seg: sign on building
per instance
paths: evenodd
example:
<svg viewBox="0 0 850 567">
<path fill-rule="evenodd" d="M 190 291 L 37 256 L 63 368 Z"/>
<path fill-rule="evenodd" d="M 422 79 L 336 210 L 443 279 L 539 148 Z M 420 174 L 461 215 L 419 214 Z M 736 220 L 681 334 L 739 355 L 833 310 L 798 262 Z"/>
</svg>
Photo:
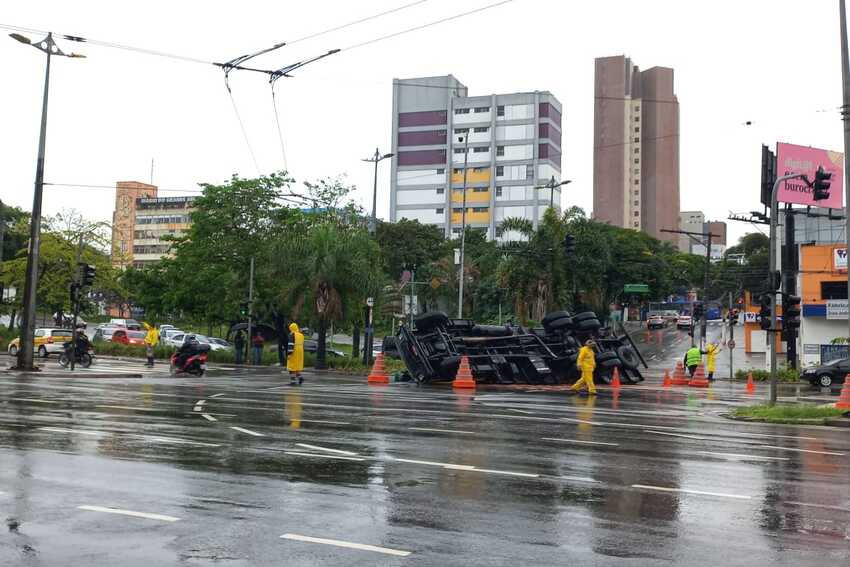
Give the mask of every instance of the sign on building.
<svg viewBox="0 0 850 567">
<path fill-rule="evenodd" d="M 843 153 L 785 143 L 777 143 L 776 162 L 776 173 L 777 177 L 792 173 L 802 173 L 808 176 L 809 181 L 813 181 L 818 167 L 823 167 L 825 171 L 833 174 L 829 198 L 825 200 L 814 201 L 812 190 L 802 179 L 786 180 L 778 189 L 777 201 L 781 202 L 823 207 L 838 208 L 843 207 Z"/>
<path fill-rule="evenodd" d="M 826 305 L 826 320 L 848 320 L 848 300 L 827 300 Z"/>
<path fill-rule="evenodd" d="M 844 358 L 848 357 L 848 345 L 831 345 L 820 345 L 821 353 L 821 364 L 825 364 L 833 360 Z"/>
<path fill-rule="evenodd" d="M 847 248 L 835 248 L 833 251 L 833 270 L 838 271 L 847 271 L 848 267 L 847 252 Z"/>
</svg>

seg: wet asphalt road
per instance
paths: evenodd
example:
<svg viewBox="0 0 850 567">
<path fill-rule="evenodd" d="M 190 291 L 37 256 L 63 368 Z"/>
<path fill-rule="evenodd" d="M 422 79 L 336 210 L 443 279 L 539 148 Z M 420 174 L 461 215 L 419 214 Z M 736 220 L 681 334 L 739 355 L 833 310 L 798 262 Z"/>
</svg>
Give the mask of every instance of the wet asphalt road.
<svg viewBox="0 0 850 567">
<path fill-rule="evenodd" d="M 716 384 L 710 391 L 662 390 L 656 381 L 591 398 L 569 397 L 561 392 L 479 391 L 460 395 L 446 388 L 399 384 L 369 388 L 361 378 L 309 376 L 305 386 L 292 388 L 279 373 L 214 371 L 204 378 L 170 378 L 161 367 L 138 378 L 100 378 L 83 371 L 76 378 L 0 376 L 0 521 L 0 565 L 62 566 L 67 565 L 432 565 L 847 565 L 850 560 L 850 429 L 735 423 L 718 416 L 735 404 L 751 401 L 735 384 Z M 100 370 L 137 369 L 139 365 L 99 361 Z"/>
</svg>

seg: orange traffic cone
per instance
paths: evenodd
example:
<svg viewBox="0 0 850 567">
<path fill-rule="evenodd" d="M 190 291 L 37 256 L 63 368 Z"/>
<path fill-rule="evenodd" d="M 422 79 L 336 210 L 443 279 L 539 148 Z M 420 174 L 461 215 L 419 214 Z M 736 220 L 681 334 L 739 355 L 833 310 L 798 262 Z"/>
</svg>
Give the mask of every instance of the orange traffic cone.
<svg viewBox="0 0 850 567">
<path fill-rule="evenodd" d="M 676 362 L 676 366 L 672 380 L 672 385 L 688 385 L 688 380 L 685 375 L 684 370 L 684 366 L 683 361 L 679 360 Z"/>
<path fill-rule="evenodd" d="M 619 370 L 616 366 L 614 370 L 612 379 L 610 385 L 611 389 L 620 389 L 621 385 Z"/>
<path fill-rule="evenodd" d="M 458 389 L 475 389 L 476 386 L 467 356 L 462 356 L 460 364 L 455 378 L 452 383 L 452 387 Z"/>
<path fill-rule="evenodd" d="M 699 363 L 695 372 L 688 385 L 692 387 L 709 387 L 710 383 L 708 381 L 705 376 L 703 363 Z"/>
<path fill-rule="evenodd" d="M 845 381 L 842 389 L 840 395 L 838 402 L 836 402 L 835 407 L 838 409 L 850 411 L 850 373 L 845 377 Z"/>
<path fill-rule="evenodd" d="M 376 358 L 372 369 L 368 377 L 367 382 L 370 384 L 389 384 L 389 376 L 385 369 L 384 362 L 384 353 L 379 353 Z"/>
<path fill-rule="evenodd" d="M 670 376 L 669 371 L 665 369 L 664 377 L 662 387 L 665 388 L 670 388 L 672 385 L 672 380 Z"/>
<path fill-rule="evenodd" d="M 748 374 L 746 386 L 746 392 L 749 394 L 753 394 L 755 391 L 755 384 L 754 384 L 752 372 L 749 372 Z"/>
</svg>

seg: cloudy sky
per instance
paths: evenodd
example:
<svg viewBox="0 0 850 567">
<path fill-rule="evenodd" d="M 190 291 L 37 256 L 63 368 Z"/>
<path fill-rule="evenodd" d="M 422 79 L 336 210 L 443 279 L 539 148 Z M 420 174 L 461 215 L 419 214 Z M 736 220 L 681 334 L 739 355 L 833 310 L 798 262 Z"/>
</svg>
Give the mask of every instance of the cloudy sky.
<svg viewBox="0 0 850 567">
<path fill-rule="evenodd" d="M 497 0 L 426 0 L 387 16 L 292 44 L 254 61 L 257 66 L 276 68 L 339 47 L 344 51 L 278 82 L 278 98 L 289 171 L 299 181 L 344 174 L 357 188 L 356 199 L 365 205 L 371 198 L 372 168 L 359 160 L 378 148 L 389 151 L 392 79 L 453 73 L 474 95 L 549 89 L 564 105 L 564 178 L 574 180 L 563 196 L 563 206 L 578 205 L 589 211 L 592 203 L 593 58 L 626 53 L 642 68 L 673 66 L 681 115 L 681 209 L 705 211 L 710 219 L 724 219 L 730 212 L 758 209 L 760 143 L 784 141 L 842 151 L 838 0 L 763 0 L 696 2 L 613 0 L 577 1 L 515 0 L 489 10 L 368 45 L 347 49 L 369 40 L 486 5 Z M 55 59 L 51 80 L 46 176 L 47 182 L 114 186 L 115 180 L 149 180 L 154 159 L 153 181 L 172 196 L 195 189 L 198 182 L 221 182 L 234 173 L 249 177 L 257 173 L 226 90 L 221 71 L 210 65 L 58 40 L 63 49 L 84 53 L 88 59 Z M 315 0 L 304 2 L 150 0 L 132 3 L 85 0 L 75 1 L 17 2 L 3 8 L 0 24 L 57 32 L 213 61 L 222 61 L 415 2 L 411 0 Z M 45 56 L 8 38 L 0 38 L 0 59 L 4 63 L 0 111 L 1 199 L 9 204 L 31 208 Z M 233 73 L 232 91 L 261 172 L 283 168 L 269 86 L 261 74 Z M 48 214 L 74 207 L 90 218 L 110 220 L 115 192 L 109 188 L 46 187 L 43 207 Z M 384 163 L 379 180 L 379 216 L 388 216 L 389 168 Z M 748 224 L 730 223 L 732 239 L 752 229 Z"/>
</svg>

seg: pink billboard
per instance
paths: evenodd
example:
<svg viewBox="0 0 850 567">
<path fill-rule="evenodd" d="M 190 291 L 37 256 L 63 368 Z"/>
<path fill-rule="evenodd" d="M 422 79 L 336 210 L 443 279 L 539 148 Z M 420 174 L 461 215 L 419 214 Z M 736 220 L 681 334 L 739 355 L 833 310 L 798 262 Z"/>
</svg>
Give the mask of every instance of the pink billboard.
<svg viewBox="0 0 850 567">
<path fill-rule="evenodd" d="M 843 153 L 810 147 L 778 142 L 776 154 L 776 173 L 777 177 L 792 173 L 806 173 L 810 182 L 814 181 L 815 173 L 819 166 L 833 175 L 831 180 L 830 195 L 828 199 L 817 201 L 813 199 L 812 189 L 801 179 L 789 180 L 779 186 L 777 200 L 781 202 L 824 207 L 839 208 L 843 207 Z"/>
</svg>

